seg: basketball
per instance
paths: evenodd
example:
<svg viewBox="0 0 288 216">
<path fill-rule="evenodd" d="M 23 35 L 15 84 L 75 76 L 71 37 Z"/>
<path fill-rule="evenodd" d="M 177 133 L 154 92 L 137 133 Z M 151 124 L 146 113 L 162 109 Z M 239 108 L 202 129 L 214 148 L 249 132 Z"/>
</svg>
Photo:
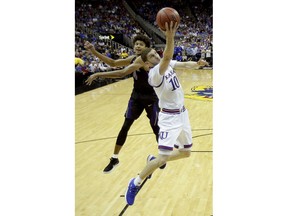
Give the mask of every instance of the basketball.
<svg viewBox="0 0 288 216">
<path fill-rule="evenodd" d="M 173 8 L 169 7 L 165 7 L 158 11 L 156 18 L 157 25 L 159 26 L 161 30 L 165 31 L 165 22 L 168 22 L 169 25 L 172 20 L 175 24 L 176 21 L 179 25 L 180 21 L 180 17 L 178 12 Z"/>
</svg>

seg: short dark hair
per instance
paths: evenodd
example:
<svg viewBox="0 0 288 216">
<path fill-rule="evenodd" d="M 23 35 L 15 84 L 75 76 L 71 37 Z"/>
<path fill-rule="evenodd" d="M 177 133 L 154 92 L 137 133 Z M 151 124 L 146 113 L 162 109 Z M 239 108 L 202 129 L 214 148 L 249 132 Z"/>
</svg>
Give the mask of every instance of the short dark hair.
<svg viewBox="0 0 288 216">
<path fill-rule="evenodd" d="M 143 62 L 146 62 L 147 61 L 147 57 L 148 53 L 153 49 L 151 48 L 147 48 L 143 50 L 141 54 L 141 58 Z"/>
<path fill-rule="evenodd" d="M 146 47 L 150 47 L 150 40 L 147 36 L 143 35 L 136 35 L 133 39 L 133 46 L 134 46 L 137 40 L 142 41 L 145 43 Z"/>
</svg>

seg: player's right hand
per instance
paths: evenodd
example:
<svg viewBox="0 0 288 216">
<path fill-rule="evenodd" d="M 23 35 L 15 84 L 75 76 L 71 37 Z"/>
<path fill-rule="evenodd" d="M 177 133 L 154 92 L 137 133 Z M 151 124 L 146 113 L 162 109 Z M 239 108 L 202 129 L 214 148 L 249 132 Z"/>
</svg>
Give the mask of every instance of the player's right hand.
<svg viewBox="0 0 288 216">
<path fill-rule="evenodd" d="M 89 50 L 93 48 L 94 47 L 89 41 L 85 41 L 84 45 L 85 49 Z"/>
<path fill-rule="evenodd" d="M 91 75 L 91 77 L 90 75 L 86 81 L 85 80 L 86 85 L 91 85 L 94 80 L 98 77 L 96 73 L 94 74 Z"/>
<path fill-rule="evenodd" d="M 200 60 L 196 63 L 199 65 L 202 66 L 209 66 L 209 63 L 206 61 L 202 59 L 198 59 Z"/>
<path fill-rule="evenodd" d="M 175 34 L 179 26 L 179 23 L 171 21 L 170 23 L 166 22 L 165 25 L 166 31 L 162 32 L 167 36 L 165 37 L 174 37 Z"/>
</svg>

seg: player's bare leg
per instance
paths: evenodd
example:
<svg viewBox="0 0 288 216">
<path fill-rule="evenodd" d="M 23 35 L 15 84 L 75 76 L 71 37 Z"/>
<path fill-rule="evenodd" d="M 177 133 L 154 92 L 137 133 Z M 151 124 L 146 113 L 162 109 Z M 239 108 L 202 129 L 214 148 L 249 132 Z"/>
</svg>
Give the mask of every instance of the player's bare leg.
<svg viewBox="0 0 288 216">
<path fill-rule="evenodd" d="M 190 156 L 191 152 L 190 150 L 188 151 L 183 151 L 175 150 L 170 154 L 172 155 L 163 155 L 159 154 L 157 158 L 149 162 L 139 175 L 141 181 L 142 180 L 146 178 L 146 177 L 152 173 L 159 167 L 163 165 L 168 161 L 171 161 L 180 159 L 185 158 Z"/>
</svg>

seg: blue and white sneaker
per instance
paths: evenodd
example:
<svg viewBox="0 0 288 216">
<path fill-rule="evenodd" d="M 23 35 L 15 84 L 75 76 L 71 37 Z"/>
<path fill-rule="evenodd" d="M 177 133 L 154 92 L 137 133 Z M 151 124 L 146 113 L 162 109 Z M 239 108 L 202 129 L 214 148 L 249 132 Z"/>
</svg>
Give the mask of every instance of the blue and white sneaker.
<svg viewBox="0 0 288 216">
<path fill-rule="evenodd" d="M 135 178 L 132 178 L 129 183 L 128 186 L 125 196 L 127 204 L 129 205 L 133 205 L 134 203 L 134 201 L 140 187 L 141 186 L 136 186 L 134 183 Z"/>
<path fill-rule="evenodd" d="M 156 157 L 152 155 L 148 155 L 147 159 L 147 163 L 152 160 L 156 159 Z M 165 164 L 158 168 L 163 169 L 166 167 L 166 162 Z M 152 174 L 151 173 L 150 175 L 146 177 L 149 179 L 152 177 Z"/>
</svg>

